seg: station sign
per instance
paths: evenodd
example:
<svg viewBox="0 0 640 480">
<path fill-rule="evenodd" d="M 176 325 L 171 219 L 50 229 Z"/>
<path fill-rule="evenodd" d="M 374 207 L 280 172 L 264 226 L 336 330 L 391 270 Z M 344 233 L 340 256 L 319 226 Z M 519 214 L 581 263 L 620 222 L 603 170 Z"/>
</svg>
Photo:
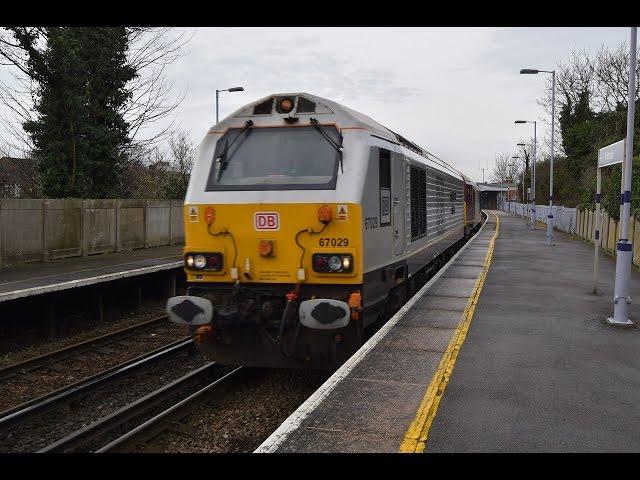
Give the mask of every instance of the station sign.
<svg viewBox="0 0 640 480">
<path fill-rule="evenodd" d="M 602 148 L 598 152 L 598 166 L 599 168 L 623 162 L 624 158 L 625 150 L 625 141 L 624 139 L 617 142 Z"/>
</svg>

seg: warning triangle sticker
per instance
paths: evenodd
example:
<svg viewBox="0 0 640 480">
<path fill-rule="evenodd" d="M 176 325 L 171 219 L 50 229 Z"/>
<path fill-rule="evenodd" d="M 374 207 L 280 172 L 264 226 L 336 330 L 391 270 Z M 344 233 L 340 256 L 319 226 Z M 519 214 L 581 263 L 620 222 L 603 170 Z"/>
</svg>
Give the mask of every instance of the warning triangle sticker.
<svg viewBox="0 0 640 480">
<path fill-rule="evenodd" d="M 345 210 L 344 206 L 341 206 L 340 211 L 339 209 L 339 214 L 342 215 L 346 214 L 346 210 Z"/>
<path fill-rule="evenodd" d="M 190 222 L 198 222 L 198 207 L 196 206 L 190 206 L 189 209 L 189 218 Z"/>
</svg>

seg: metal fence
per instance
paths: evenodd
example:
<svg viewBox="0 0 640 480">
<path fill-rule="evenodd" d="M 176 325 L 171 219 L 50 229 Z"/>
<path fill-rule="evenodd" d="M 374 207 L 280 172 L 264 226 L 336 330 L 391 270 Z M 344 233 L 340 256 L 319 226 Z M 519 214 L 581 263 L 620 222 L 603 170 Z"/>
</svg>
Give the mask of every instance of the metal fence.
<svg viewBox="0 0 640 480">
<path fill-rule="evenodd" d="M 577 218 L 578 212 L 577 208 L 571 208 L 560 206 L 554 206 L 550 208 L 548 205 L 536 205 L 536 220 L 546 224 L 552 208 L 554 219 L 554 227 L 561 231 L 572 234 L 576 234 Z M 530 211 L 531 205 L 514 202 L 505 202 L 503 210 L 516 215 L 524 216 L 530 218 Z"/>
<path fill-rule="evenodd" d="M 0 267 L 22 263 L 122 251 L 149 247 L 184 243 L 183 200 L 123 199 L 83 200 L 79 199 L 0 199 Z"/>
<path fill-rule="evenodd" d="M 554 207 L 555 225 L 559 230 L 573 234 L 591 243 L 594 241 L 594 232 L 595 212 L 590 210 L 581 210 L 573 208 Z M 619 222 L 609 216 L 605 211 L 601 211 L 601 223 L 600 227 L 601 249 L 612 255 L 616 255 L 616 246 L 619 236 Z M 626 237 L 632 241 L 633 249 L 633 262 L 636 266 L 640 266 L 640 220 L 634 216 L 630 216 L 628 231 Z M 503 210 L 521 216 L 523 212 L 530 219 L 530 205 L 512 202 L 504 204 Z M 536 205 L 536 215 L 538 220 L 546 223 L 546 217 L 549 207 Z"/>
</svg>

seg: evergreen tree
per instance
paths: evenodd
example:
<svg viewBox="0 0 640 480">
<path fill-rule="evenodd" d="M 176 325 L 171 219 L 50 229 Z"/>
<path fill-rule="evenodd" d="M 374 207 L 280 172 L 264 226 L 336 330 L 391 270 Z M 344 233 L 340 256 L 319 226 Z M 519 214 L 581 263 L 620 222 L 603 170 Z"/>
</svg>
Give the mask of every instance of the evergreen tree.
<svg viewBox="0 0 640 480">
<path fill-rule="evenodd" d="M 36 49 L 36 36 L 26 29 L 13 29 L 14 37 L 28 54 L 28 74 L 37 84 L 35 103 L 36 119 L 25 123 L 23 128 L 32 138 L 44 195 L 55 198 L 66 197 L 103 198 L 117 196 L 124 156 L 122 151 L 129 143 L 128 126 L 122 114 L 123 108 L 132 96 L 126 84 L 136 76 L 135 70 L 127 64 L 128 37 L 125 27 L 114 28 L 53 27 L 45 29 L 46 49 Z"/>
</svg>

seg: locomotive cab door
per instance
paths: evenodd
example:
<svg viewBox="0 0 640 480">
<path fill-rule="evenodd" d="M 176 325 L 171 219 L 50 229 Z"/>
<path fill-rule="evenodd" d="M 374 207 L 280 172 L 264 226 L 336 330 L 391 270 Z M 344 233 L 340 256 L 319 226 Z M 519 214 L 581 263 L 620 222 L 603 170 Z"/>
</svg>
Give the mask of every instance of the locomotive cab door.
<svg viewBox="0 0 640 480">
<path fill-rule="evenodd" d="M 406 170 L 408 163 L 403 155 L 392 151 L 391 166 L 391 201 L 393 236 L 393 250 L 394 256 L 402 255 L 405 251 L 406 237 L 406 225 L 405 210 L 407 210 L 407 196 L 409 192 L 406 186 Z"/>
</svg>

